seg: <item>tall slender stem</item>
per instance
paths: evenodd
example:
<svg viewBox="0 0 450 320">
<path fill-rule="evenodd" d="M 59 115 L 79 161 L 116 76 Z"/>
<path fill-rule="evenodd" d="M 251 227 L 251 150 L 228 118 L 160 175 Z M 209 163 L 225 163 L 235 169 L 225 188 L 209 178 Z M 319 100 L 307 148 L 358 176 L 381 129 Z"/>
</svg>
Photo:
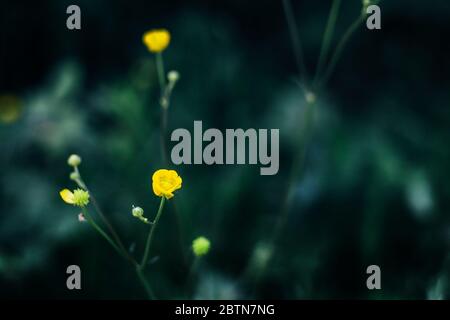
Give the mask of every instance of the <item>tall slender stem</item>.
<svg viewBox="0 0 450 320">
<path fill-rule="evenodd" d="M 160 133 L 160 137 L 161 153 L 163 164 L 166 165 L 168 164 L 168 155 L 166 142 L 167 122 L 167 117 L 168 119 L 167 109 L 169 108 L 163 107 L 161 109 L 161 114 Z"/>
<path fill-rule="evenodd" d="M 320 53 L 314 78 L 314 84 L 318 79 L 318 78 L 322 72 L 328 52 L 331 41 L 333 35 L 336 22 L 339 11 L 341 0 L 333 0 L 325 31 L 323 37 Z"/>
<path fill-rule="evenodd" d="M 106 239 L 109 244 L 119 253 L 119 255 L 128 260 L 128 258 L 116 244 L 107 234 L 93 219 L 85 208 L 83 206 L 82 211 L 84 216 L 88 222 L 102 237 Z M 130 261 L 134 267 L 137 273 L 138 277 L 144 288 L 149 299 L 156 299 L 154 294 L 139 265 L 134 259 L 130 260 Z"/>
<path fill-rule="evenodd" d="M 127 259 L 127 258 L 112 239 L 106 234 L 101 227 L 97 225 L 97 224 L 92 218 L 86 209 L 83 206 L 82 210 L 83 214 L 87 221 L 100 235 L 106 239 L 108 243 L 110 243 L 113 248 L 119 253 L 119 255 Z"/>
<path fill-rule="evenodd" d="M 168 117 L 168 110 L 170 102 L 171 94 L 175 84 L 174 82 L 169 82 L 169 84 L 166 84 L 166 77 L 164 69 L 164 62 L 163 58 L 162 53 L 156 53 L 156 65 L 160 87 L 161 94 L 160 99 L 161 112 L 160 125 L 160 145 L 162 162 L 164 166 L 169 166 L 169 154 L 167 145 L 166 141 L 167 137 Z M 177 223 L 178 235 L 179 240 L 180 244 L 180 248 L 184 263 L 186 264 L 187 259 L 186 254 L 183 249 L 183 231 L 182 224 L 178 208 L 178 207 L 173 199 L 173 207 Z"/>
<path fill-rule="evenodd" d="M 96 199 L 93 194 L 89 190 L 87 186 L 83 180 L 79 171 L 78 167 L 76 165 L 75 170 L 79 177 L 76 181 L 79 186 L 89 192 L 92 203 L 95 209 L 99 216 L 110 232 L 118 247 L 122 253 L 121 255 L 125 256 L 131 263 L 136 264 L 136 262 L 133 257 L 129 254 L 119 236 L 112 225 L 107 218 L 101 209 Z"/>
<path fill-rule="evenodd" d="M 200 257 L 196 256 L 195 257 L 189 269 L 188 274 L 186 280 L 185 287 L 187 299 L 189 299 L 190 295 L 189 289 L 190 289 L 193 279 L 198 269 L 200 261 Z"/>
<path fill-rule="evenodd" d="M 291 205 L 293 200 L 295 185 L 300 175 L 305 159 L 310 133 L 314 118 L 314 103 L 307 103 L 306 108 L 303 130 L 298 138 L 299 144 L 296 155 L 295 154 L 289 176 L 287 190 L 282 204 L 281 211 L 274 229 L 271 240 L 271 245 L 273 246 L 277 240 L 281 231 L 286 223 Z"/>
<path fill-rule="evenodd" d="M 150 248 L 155 230 L 163 211 L 164 206 L 165 202 L 165 198 L 166 197 L 162 196 L 158 211 L 154 221 L 153 222 L 150 228 L 143 257 L 141 263 L 139 267 L 140 271 L 144 269 L 148 261 Z"/>
<path fill-rule="evenodd" d="M 163 53 L 160 52 L 156 53 L 156 66 L 158 75 L 159 85 L 160 83 L 161 98 L 164 94 L 164 91 L 166 86 L 165 75 L 163 59 L 162 54 Z"/>
<path fill-rule="evenodd" d="M 154 300 L 155 298 L 155 296 L 152 289 L 151 288 L 144 275 L 143 272 L 139 266 L 138 264 L 136 267 L 136 272 L 138 276 L 138 277 L 142 284 L 146 292 L 149 299 Z"/>
<path fill-rule="evenodd" d="M 318 86 L 324 86 L 327 82 L 333 71 L 347 43 L 353 34 L 364 20 L 364 15 L 360 14 L 358 18 L 351 24 L 344 34 L 337 46 L 332 57 L 331 58 L 326 70 L 322 78 L 318 81 Z"/>
<path fill-rule="evenodd" d="M 102 218 L 104 222 L 108 227 L 113 235 L 116 238 L 116 242 L 111 239 L 105 231 L 95 222 L 86 209 L 83 206 L 82 211 L 84 216 L 88 222 L 102 237 L 106 239 L 109 244 L 119 253 L 119 255 L 128 260 L 132 264 L 136 271 L 138 277 L 144 288 L 149 299 L 155 299 L 155 296 L 139 265 L 135 260 L 128 252 L 124 247 L 119 237 L 112 226 L 106 218 L 100 208 L 97 202 L 93 196 L 89 191 L 86 185 L 82 179 L 77 166 L 74 171 L 78 174 L 78 178 L 75 180 L 78 185 L 90 193 L 90 197 L 95 208 L 97 212 Z"/>
<path fill-rule="evenodd" d="M 300 37 L 298 31 L 298 27 L 296 23 L 291 4 L 289 0 L 283 0 L 283 7 L 290 34 L 292 45 L 293 50 L 296 62 L 300 77 L 307 78 L 307 71 L 305 65 Z"/>
</svg>

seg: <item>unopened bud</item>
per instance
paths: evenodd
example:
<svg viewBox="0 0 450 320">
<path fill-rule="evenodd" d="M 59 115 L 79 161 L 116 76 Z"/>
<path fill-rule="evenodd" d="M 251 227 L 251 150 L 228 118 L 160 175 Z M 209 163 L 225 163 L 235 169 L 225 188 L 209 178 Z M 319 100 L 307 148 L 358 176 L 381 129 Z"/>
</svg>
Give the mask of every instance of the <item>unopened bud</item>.
<svg viewBox="0 0 450 320">
<path fill-rule="evenodd" d="M 70 155 L 67 161 L 67 162 L 69 165 L 70 166 L 75 167 L 79 165 L 80 165 L 81 161 L 81 157 L 76 154 L 71 154 L 73 155 Z"/>
</svg>

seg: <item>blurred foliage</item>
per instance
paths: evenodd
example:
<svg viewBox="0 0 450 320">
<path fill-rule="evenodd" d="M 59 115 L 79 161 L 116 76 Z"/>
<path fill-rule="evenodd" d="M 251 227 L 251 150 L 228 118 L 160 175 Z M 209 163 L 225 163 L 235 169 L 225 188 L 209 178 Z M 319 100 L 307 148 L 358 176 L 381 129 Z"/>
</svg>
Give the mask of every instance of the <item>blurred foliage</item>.
<svg viewBox="0 0 450 320">
<path fill-rule="evenodd" d="M 405 1 L 382 1 L 382 31 L 369 31 L 362 26 L 351 39 L 328 85 L 317 94 L 311 137 L 300 177 L 296 182 L 293 204 L 280 239 L 273 248 L 267 241 L 278 218 L 285 193 L 291 164 L 298 146 L 297 128 L 302 127 L 306 104 L 304 95 L 294 80 L 297 75 L 281 1 L 244 2 L 240 1 L 76 1 L 82 11 L 82 31 L 68 31 L 65 26 L 67 1 L 46 1 L 26 4 L 8 0 L 1 2 L 0 21 L 0 297 L 5 298 L 145 298 L 144 293 L 131 270 L 95 232 L 77 220 L 77 209 L 64 205 L 57 193 L 64 187 L 72 187 L 65 159 L 73 152 L 83 156 L 82 175 L 133 253 L 140 255 L 148 227 L 131 217 L 131 205 L 143 206 L 147 216 L 154 216 L 159 201 L 151 192 L 151 174 L 163 165 L 159 141 L 160 111 L 158 103 L 159 90 L 154 60 L 140 41 L 144 31 L 163 26 L 172 33 L 172 41 L 164 56 L 167 70 L 176 69 L 182 75 L 173 94 L 168 120 L 169 132 L 180 127 L 192 130 L 194 120 L 202 120 L 205 128 L 280 128 L 280 170 L 277 176 L 260 176 L 258 166 L 175 166 L 184 181 L 174 203 L 170 203 L 157 229 L 148 276 L 159 298 L 183 298 L 186 293 L 186 279 L 193 256 L 189 249 L 193 239 L 203 234 L 211 240 L 211 252 L 203 258 L 188 290 L 193 298 L 274 298 L 317 299 L 335 298 L 404 299 L 448 299 L 450 288 L 450 186 L 450 115 L 449 64 L 450 10 L 449 1 L 417 2 Z M 311 74 L 316 62 L 331 1 L 293 1 L 293 10 L 299 26 L 308 70 Z M 361 9 L 360 1 L 344 1 L 338 18 L 333 46 Z M 66 266 L 77 263 L 82 269 L 82 291 L 66 290 Z M 382 291 L 366 290 L 366 266 L 377 263 L 382 269 Z"/>
</svg>

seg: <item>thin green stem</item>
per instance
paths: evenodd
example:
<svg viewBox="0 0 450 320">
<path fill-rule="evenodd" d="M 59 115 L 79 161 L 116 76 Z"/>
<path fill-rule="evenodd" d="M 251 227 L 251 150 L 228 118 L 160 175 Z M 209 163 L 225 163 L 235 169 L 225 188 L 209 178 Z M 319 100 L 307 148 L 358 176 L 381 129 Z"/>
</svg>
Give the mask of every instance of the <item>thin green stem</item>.
<svg viewBox="0 0 450 320">
<path fill-rule="evenodd" d="M 80 171 L 79 170 L 77 165 L 76 167 L 75 165 L 74 170 L 78 177 L 75 181 L 78 185 L 81 188 L 87 190 L 87 188 L 81 177 Z"/>
<path fill-rule="evenodd" d="M 168 154 L 166 142 L 166 137 L 168 117 L 168 108 L 162 106 L 161 111 L 161 115 L 160 132 L 160 136 L 161 154 L 163 163 L 166 167 L 168 164 Z"/>
<path fill-rule="evenodd" d="M 294 195 L 295 186 L 299 178 L 304 162 L 308 145 L 309 137 L 311 130 L 313 121 L 314 109 L 314 103 L 307 103 L 304 121 L 304 126 L 299 131 L 298 145 L 297 152 L 294 157 L 290 171 L 288 181 L 287 191 L 285 192 L 278 217 L 272 232 L 268 240 L 267 245 L 270 251 L 269 257 L 263 266 L 259 269 L 257 273 L 253 274 L 254 284 L 253 291 L 255 291 L 258 285 L 258 283 L 263 277 L 273 256 L 274 249 L 282 231 L 287 222 Z M 249 269 L 250 270 L 252 261 L 250 260 L 246 268 L 245 275 Z"/>
<path fill-rule="evenodd" d="M 136 266 L 136 272 L 140 281 L 142 284 L 146 292 L 149 299 L 154 300 L 155 298 L 155 296 L 152 289 L 151 288 L 144 275 L 143 272 L 139 266 Z"/>
<path fill-rule="evenodd" d="M 200 261 L 200 257 L 196 256 L 195 257 L 191 265 L 189 270 L 187 280 L 189 284 L 190 281 L 194 276 L 197 271 L 197 270 L 199 266 Z"/>
<path fill-rule="evenodd" d="M 353 34 L 357 29 L 364 21 L 364 15 L 360 14 L 358 18 L 351 24 L 344 34 L 337 46 L 332 57 L 331 58 L 323 77 L 318 83 L 318 86 L 324 86 L 327 82 L 333 71 L 347 43 Z"/>
<path fill-rule="evenodd" d="M 119 254 L 121 256 L 127 259 L 127 258 L 122 252 L 116 244 L 106 233 L 101 227 L 97 225 L 84 206 L 83 208 L 82 206 L 82 211 L 84 216 L 89 224 L 103 237 L 107 240 L 107 242 L 111 244 L 111 245 Z"/>
<path fill-rule="evenodd" d="M 110 245 L 125 259 L 129 260 L 128 258 L 109 236 L 106 233 L 101 227 L 97 225 L 84 206 L 82 209 L 83 214 L 87 221 L 101 236 L 105 238 Z M 131 262 L 135 268 L 139 279 L 143 286 L 149 299 L 155 299 L 155 296 L 150 286 L 142 272 L 139 265 L 138 265 L 133 258 Z"/>
<path fill-rule="evenodd" d="M 190 288 L 195 275 L 196 274 L 199 267 L 200 261 L 200 257 L 196 256 L 195 256 L 194 260 L 193 260 L 188 272 L 188 276 L 187 276 L 185 285 L 186 295 L 189 300 L 190 294 Z"/>
<path fill-rule="evenodd" d="M 119 236 L 112 225 L 107 218 L 103 212 L 100 208 L 96 199 L 93 194 L 89 190 L 87 186 L 82 179 L 81 174 L 77 166 L 76 165 L 75 170 L 79 178 L 75 180 L 79 186 L 89 192 L 92 203 L 97 213 L 101 219 L 108 229 L 115 241 L 115 243 L 122 253 L 121 255 L 125 256 L 133 265 L 136 265 L 137 263 L 131 255 L 129 254 Z"/>
<path fill-rule="evenodd" d="M 160 85 L 161 97 L 163 96 L 165 90 L 166 84 L 166 78 L 164 68 L 164 64 L 162 54 L 163 53 L 159 52 L 157 53 L 156 54 L 156 66 L 158 75 L 159 85 Z"/>
<path fill-rule="evenodd" d="M 166 77 L 164 69 L 164 63 L 162 53 L 156 53 L 156 64 L 157 70 L 161 93 L 160 100 L 161 109 L 160 128 L 160 142 L 161 154 L 162 162 L 165 167 L 169 165 L 168 157 L 169 158 L 168 150 L 166 141 L 168 122 L 168 110 L 170 103 L 171 95 L 175 85 L 175 82 L 170 82 L 166 85 Z M 183 233 L 181 220 L 177 205 L 174 200 L 173 206 L 175 213 L 177 224 L 180 246 L 184 261 L 186 264 L 187 258 L 183 250 Z"/>
<path fill-rule="evenodd" d="M 164 206 L 165 202 L 165 198 L 166 197 L 162 196 L 158 211 L 154 221 L 153 222 L 150 228 L 143 257 L 140 266 L 139 265 L 140 271 L 144 269 L 147 263 L 149 256 L 150 248 L 155 230 L 163 211 Z"/>
<path fill-rule="evenodd" d="M 166 93 L 168 89 L 166 85 L 166 78 L 164 68 L 164 64 L 163 57 L 161 52 L 156 53 L 156 65 L 158 77 L 160 88 L 160 97 L 159 102 L 161 106 L 161 115 L 160 132 L 161 150 L 163 163 L 166 165 L 167 163 L 167 150 L 166 141 L 167 119 L 168 117 L 167 112 L 169 100 L 166 96 Z"/>
<path fill-rule="evenodd" d="M 282 230 L 286 223 L 291 205 L 294 197 L 294 192 L 296 183 L 301 173 L 305 159 L 309 138 L 314 118 L 314 103 L 306 103 L 306 109 L 303 130 L 301 130 L 299 138 L 299 144 L 296 155 L 294 157 L 288 181 L 288 185 L 282 205 L 280 214 L 274 229 L 271 239 L 271 245 L 274 246 Z"/>
<path fill-rule="evenodd" d="M 320 53 L 316 70 L 313 83 L 315 83 L 322 72 L 331 42 L 332 37 L 334 32 L 335 26 L 339 11 L 341 0 L 333 0 L 325 31 L 323 37 Z"/>
<path fill-rule="evenodd" d="M 296 23 L 291 4 L 289 0 L 283 0 L 283 7 L 290 35 L 295 59 L 299 74 L 301 78 L 308 78 L 304 60 L 302 47 L 298 30 L 298 27 Z"/>
</svg>

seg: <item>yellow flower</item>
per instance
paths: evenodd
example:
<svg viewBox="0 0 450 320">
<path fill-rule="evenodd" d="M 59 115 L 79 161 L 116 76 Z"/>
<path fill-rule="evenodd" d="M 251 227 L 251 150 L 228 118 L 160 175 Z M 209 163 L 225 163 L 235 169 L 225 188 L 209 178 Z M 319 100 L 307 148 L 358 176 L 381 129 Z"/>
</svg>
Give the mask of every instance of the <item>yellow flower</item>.
<svg viewBox="0 0 450 320">
<path fill-rule="evenodd" d="M 75 189 L 72 193 L 71 191 L 67 189 L 62 189 L 64 190 L 60 191 L 60 195 L 64 202 L 77 206 L 81 207 L 85 207 L 89 202 L 89 194 L 87 191 L 80 189 Z"/>
<path fill-rule="evenodd" d="M 156 29 L 148 31 L 144 34 L 142 38 L 143 42 L 147 47 L 150 52 L 156 53 L 161 52 L 166 49 L 170 42 L 170 33 L 165 29 Z"/>
<path fill-rule="evenodd" d="M 173 192 L 181 188 L 182 183 L 182 179 L 176 171 L 172 170 L 160 169 L 155 172 L 152 177 L 152 185 L 153 191 L 155 195 L 160 197 L 164 196 L 167 200 L 173 197 Z"/>
</svg>

